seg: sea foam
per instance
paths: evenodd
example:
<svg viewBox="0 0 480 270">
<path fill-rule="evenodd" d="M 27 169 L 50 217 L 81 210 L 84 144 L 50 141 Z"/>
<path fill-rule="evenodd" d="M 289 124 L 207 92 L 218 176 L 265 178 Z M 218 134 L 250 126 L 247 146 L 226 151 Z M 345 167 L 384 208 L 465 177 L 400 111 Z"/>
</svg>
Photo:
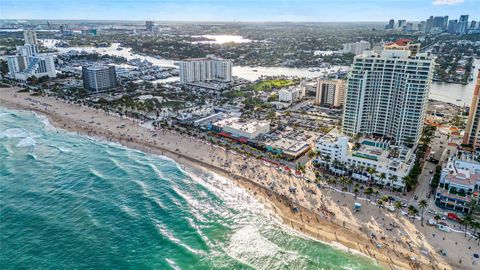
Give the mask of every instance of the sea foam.
<svg viewBox="0 0 480 270">
<path fill-rule="evenodd" d="M 29 136 L 28 132 L 25 130 L 21 128 L 10 128 L 0 133 L 0 138 L 24 138 Z"/>
<path fill-rule="evenodd" d="M 19 141 L 16 145 L 18 147 L 26 147 L 35 146 L 36 142 L 35 140 L 30 137 L 26 137 Z"/>
</svg>

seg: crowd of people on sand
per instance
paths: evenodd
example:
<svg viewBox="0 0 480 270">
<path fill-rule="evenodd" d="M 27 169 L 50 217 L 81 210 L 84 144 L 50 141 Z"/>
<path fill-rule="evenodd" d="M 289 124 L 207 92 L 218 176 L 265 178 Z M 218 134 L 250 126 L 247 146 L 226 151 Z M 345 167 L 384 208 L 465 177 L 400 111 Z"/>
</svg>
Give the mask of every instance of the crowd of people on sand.
<svg viewBox="0 0 480 270">
<path fill-rule="evenodd" d="M 90 136 L 116 142 L 156 153 L 200 163 L 227 173 L 229 177 L 246 182 L 249 189 L 256 195 L 260 195 L 264 200 L 285 205 L 291 211 L 279 213 L 276 206 L 274 209 L 277 214 L 286 215 L 291 222 L 291 226 L 301 230 L 307 228 L 303 225 L 295 225 L 294 220 L 300 220 L 302 224 L 310 224 L 315 223 L 317 229 L 327 230 L 330 224 L 332 228 L 330 232 L 338 239 L 337 228 L 345 228 L 353 234 L 358 234 L 358 239 L 347 239 L 352 241 L 364 239 L 360 236 L 365 234 L 367 238 L 374 241 L 370 243 L 365 243 L 365 252 L 372 257 L 386 256 L 396 260 L 413 262 L 409 256 L 409 252 L 417 253 L 416 264 L 421 258 L 420 247 L 417 242 L 406 240 L 410 235 L 420 240 L 424 237 L 419 233 L 414 232 L 407 226 L 402 226 L 391 217 L 376 210 L 374 205 L 365 205 L 362 210 L 364 214 L 353 214 L 351 207 L 357 198 L 352 196 L 345 196 L 326 184 L 319 190 L 314 181 L 308 182 L 302 179 L 309 178 L 308 174 L 298 178 L 283 168 L 256 158 L 249 157 L 212 143 L 202 138 L 180 133 L 172 129 L 160 128 L 149 130 L 140 127 L 132 119 L 121 119 L 125 124 L 118 126 L 119 121 L 112 121 L 112 116 L 95 109 L 87 107 L 82 107 L 80 112 L 61 108 L 62 103 L 52 103 L 45 101 L 34 103 L 30 100 L 35 108 L 47 113 L 65 128 Z M 423 259 L 433 264 L 437 263 L 436 258 L 425 255 Z M 376 232 L 374 239 L 370 232 Z"/>
</svg>

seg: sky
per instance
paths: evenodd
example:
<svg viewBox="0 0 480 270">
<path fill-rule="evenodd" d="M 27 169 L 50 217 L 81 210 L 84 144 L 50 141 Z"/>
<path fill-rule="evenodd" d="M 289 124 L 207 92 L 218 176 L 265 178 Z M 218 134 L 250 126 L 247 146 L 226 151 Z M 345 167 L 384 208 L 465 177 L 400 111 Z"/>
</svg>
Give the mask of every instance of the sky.
<svg viewBox="0 0 480 270">
<path fill-rule="evenodd" d="M 346 21 L 386 21 L 392 18 L 414 21 L 424 20 L 431 15 L 448 15 L 452 18 L 457 18 L 462 14 L 469 14 L 472 19 L 480 20 L 480 0 L 0 0 L 0 19 L 54 19 L 117 20 L 144 20 L 169 21 L 296 21 L 319 22 Z"/>
</svg>

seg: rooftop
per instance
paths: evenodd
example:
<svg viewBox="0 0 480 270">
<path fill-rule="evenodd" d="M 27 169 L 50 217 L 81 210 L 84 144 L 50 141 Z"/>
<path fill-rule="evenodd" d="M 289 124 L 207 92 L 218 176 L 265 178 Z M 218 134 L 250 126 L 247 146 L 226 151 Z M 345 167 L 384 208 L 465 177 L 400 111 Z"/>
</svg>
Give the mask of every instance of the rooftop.
<svg viewBox="0 0 480 270">
<path fill-rule="evenodd" d="M 446 178 L 450 183 L 454 183 L 460 185 L 469 186 L 473 186 L 479 182 L 480 180 L 480 175 L 475 173 L 471 173 L 468 171 L 463 171 L 462 173 L 452 174 L 447 175 Z"/>
<path fill-rule="evenodd" d="M 257 131 L 259 129 L 270 125 L 270 122 L 265 120 L 258 121 L 256 120 L 252 120 L 246 121 L 241 119 L 237 117 L 230 117 L 232 118 L 227 118 L 219 121 L 215 123 L 216 126 L 221 127 L 228 127 L 248 133 L 253 133 Z"/>
</svg>

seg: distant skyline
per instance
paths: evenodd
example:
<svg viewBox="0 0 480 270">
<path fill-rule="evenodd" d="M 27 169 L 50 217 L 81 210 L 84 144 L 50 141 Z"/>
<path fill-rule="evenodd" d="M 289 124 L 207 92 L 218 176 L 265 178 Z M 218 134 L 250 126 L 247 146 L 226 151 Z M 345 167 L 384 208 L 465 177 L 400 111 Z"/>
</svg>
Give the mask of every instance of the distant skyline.
<svg viewBox="0 0 480 270">
<path fill-rule="evenodd" d="M 289 21 L 325 22 L 346 21 L 386 21 L 390 19 L 404 19 L 414 21 L 424 20 L 431 15 L 443 16 L 448 15 L 453 18 L 457 18 L 463 14 L 469 14 L 472 19 L 480 19 L 480 0 L 0 0 L 0 19 L 31 19 L 70 20 L 78 19 L 89 20 L 147 20 L 170 21 Z"/>
</svg>

